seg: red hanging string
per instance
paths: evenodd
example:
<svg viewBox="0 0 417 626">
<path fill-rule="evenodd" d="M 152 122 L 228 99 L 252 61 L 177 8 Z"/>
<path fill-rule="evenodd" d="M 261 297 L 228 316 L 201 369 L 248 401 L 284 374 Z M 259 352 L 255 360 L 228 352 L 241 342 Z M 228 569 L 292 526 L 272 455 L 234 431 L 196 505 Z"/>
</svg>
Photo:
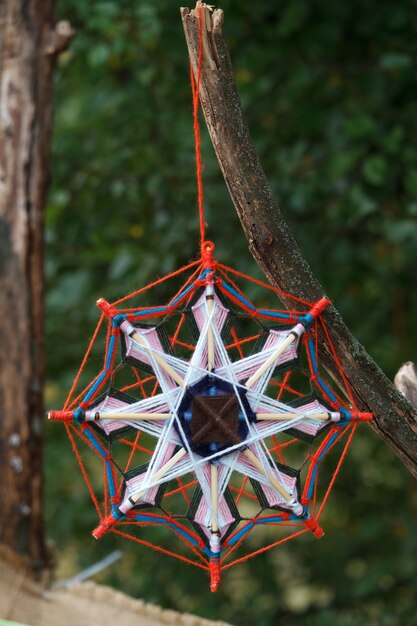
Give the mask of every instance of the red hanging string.
<svg viewBox="0 0 417 626">
<path fill-rule="evenodd" d="M 198 202 L 199 218 L 200 238 L 201 254 L 204 255 L 205 231 L 205 225 L 203 201 L 202 161 L 201 156 L 201 143 L 199 121 L 198 117 L 199 109 L 199 95 L 201 80 L 201 73 L 203 53 L 203 14 L 200 2 L 197 6 L 199 26 L 199 47 L 197 67 L 197 78 L 195 78 L 191 61 L 190 64 L 190 74 L 192 91 L 193 105 L 193 121 L 195 141 L 196 174 L 197 178 Z"/>
</svg>

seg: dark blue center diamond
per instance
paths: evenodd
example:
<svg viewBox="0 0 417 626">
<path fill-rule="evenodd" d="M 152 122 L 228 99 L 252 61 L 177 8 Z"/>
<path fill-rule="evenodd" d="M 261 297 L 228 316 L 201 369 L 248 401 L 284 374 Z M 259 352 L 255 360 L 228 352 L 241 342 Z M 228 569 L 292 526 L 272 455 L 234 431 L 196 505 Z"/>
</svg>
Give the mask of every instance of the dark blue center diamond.
<svg viewBox="0 0 417 626">
<path fill-rule="evenodd" d="M 178 416 L 182 427 L 183 433 L 177 428 L 179 436 L 183 439 L 185 434 L 189 447 L 197 454 L 206 458 L 216 452 L 227 451 L 231 446 L 235 446 L 245 442 L 248 434 L 248 422 L 254 422 L 256 417 L 252 410 L 246 397 L 247 389 L 240 387 L 234 388 L 231 384 L 212 375 L 207 375 L 196 384 L 187 388 L 178 410 Z"/>
</svg>

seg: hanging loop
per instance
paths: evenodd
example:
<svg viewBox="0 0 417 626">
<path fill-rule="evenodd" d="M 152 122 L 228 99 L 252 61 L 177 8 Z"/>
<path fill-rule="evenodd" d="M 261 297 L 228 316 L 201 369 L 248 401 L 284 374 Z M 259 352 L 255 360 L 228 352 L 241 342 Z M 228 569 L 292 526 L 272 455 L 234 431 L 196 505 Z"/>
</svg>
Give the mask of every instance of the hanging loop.
<svg viewBox="0 0 417 626">
<path fill-rule="evenodd" d="M 214 270 L 216 266 L 216 262 L 214 258 L 214 253 L 215 245 L 211 240 L 206 240 L 202 242 L 201 249 L 201 257 L 204 268 L 207 269 Z"/>
</svg>

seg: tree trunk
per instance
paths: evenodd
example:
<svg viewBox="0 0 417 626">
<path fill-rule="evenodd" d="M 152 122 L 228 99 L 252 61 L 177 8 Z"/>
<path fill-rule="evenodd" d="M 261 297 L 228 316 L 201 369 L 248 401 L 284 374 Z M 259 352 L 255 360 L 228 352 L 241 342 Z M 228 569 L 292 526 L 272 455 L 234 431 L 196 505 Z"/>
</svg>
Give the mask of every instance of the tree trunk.
<svg viewBox="0 0 417 626">
<path fill-rule="evenodd" d="M 308 301 L 315 301 L 324 296 L 324 290 L 308 266 L 277 205 L 255 150 L 243 115 L 239 96 L 237 92 L 229 53 L 222 30 L 224 16 L 222 10 L 214 10 L 201 2 L 203 26 L 203 57 L 200 88 L 200 101 L 212 142 L 229 191 L 249 243 L 249 249 L 272 285 Z M 370 424 L 398 456 L 410 472 L 417 477 L 417 417 L 415 409 L 386 377 L 349 331 L 335 307 L 329 307 L 323 316 L 360 410 L 373 412 L 374 419 Z M 196 73 L 199 47 L 199 11 L 183 8 L 181 14 L 193 72 Z M 333 355 L 322 348 L 320 356 L 328 372 L 337 371 Z M 292 302 L 282 297 L 283 304 L 291 308 Z"/>
<path fill-rule="evenodd" d="M 1 460 L 0 483 L 0 541 L 16 552 L 28 557 L 31 567 L 42 569 L 47 562 L 43 520 L 42 433 L 44 414 L 42 391 L 44 375 L 43 298 L 44 289 L 43 268 L 43 216 L 48 175 L 48 164 L 52 109 L 51 105 L 52 73 L 56 54 L 65 47 L 72 35 L 68 30 L 68 23 L 60 23 L 53 30 L 53 0 L 0 0 L 0 320 L 0 456 Z"/>
</svg>

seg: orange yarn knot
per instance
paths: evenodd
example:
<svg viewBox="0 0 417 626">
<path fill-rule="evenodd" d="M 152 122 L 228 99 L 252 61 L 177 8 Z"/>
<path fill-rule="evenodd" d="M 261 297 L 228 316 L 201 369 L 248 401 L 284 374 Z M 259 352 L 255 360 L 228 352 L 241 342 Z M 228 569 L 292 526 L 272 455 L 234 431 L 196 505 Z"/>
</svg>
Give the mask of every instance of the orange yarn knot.
<svg viewBox="0 0 417 626">
<path fill-rule="evenodd" d="M 326 298 L 322 298 L 314 304 L 312 308 L 309 312 L 315 319 L 329 306 L 332 304 L 331 301 Z"/>
<path fill-rule="evenodd" d="M 105 316 L 111 319 L 117 315 L 117 312 L 115 308 L 103 298 L 101 298 L 97 300 L 97 307 L 101 309 Z"/>
<path fill-rule="evenodd" d="M 324 533 L 323 529 L 320 527 L 316 519 L 311 517 L 308 517 L 304 522 L 304 523 L 309 530 L 318 538 L 319 538 L 323 537 Z"/>
<path fill-rule="evenodd" d="M 103 519 L 99 526 L 98 526 L 93 530 L 92 535 L 95 539 L 99 539 L 105 535 L 117 522 L 117 519 L 111 515 L 109 515 Z"/>
<path fill-rule="evenodd" d="M 212 270 L 216 268 L 217 263 L 215 260 L 213 255 L 215 247 L 214 243 L 208 240 L 207 240 L 202 243 L 201 250 L 201 256 L 204 268 Z"/>
<path fill-rule="evenodd" d="M 63 421 L 67 422 L 73 420 L 73 411 L 68 411 L 52 410 L 48 412 L 48 418 L 49 420 L 58 421 Z"/>
<path fill-rule="evenodd" d="M 210 588 L 212 593 L 216 592 L 219 586 L 221 581 L 220 570 L 220 562 L 218 558 L 210 559 L 209 569 L 210 575 Z"/>
</svg>

